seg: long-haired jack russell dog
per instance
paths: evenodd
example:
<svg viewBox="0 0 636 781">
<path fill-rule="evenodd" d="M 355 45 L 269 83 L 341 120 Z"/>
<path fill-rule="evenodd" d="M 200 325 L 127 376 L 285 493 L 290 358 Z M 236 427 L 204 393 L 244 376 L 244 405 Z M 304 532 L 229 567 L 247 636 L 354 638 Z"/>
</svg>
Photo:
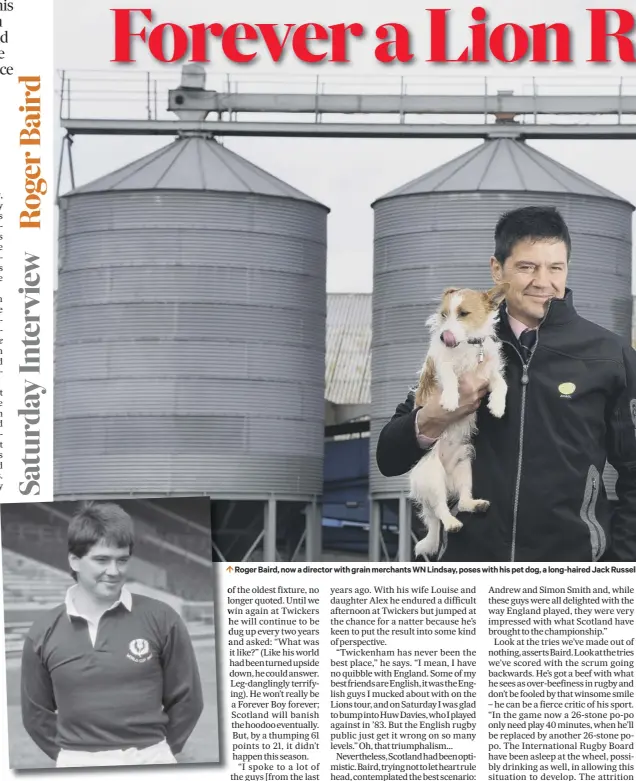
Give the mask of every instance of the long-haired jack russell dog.
<svg viewBox="0 0 636 781">
<path fill-rule="evenodd" d="M 459 376 L 471 371 L 489 384 L 488 408 L 495 417 L 501 418 L 505 411 L 507 387 L 503 374 L 504 362 L 500 344 L 495 335 L 499 304 L 504 297 L 509 283 L 505 283 L 486 292 L 464 289 L 450 288 L 444 291 L 440 308 L 426 321 L 431 330 L 431 340 L 426 360 L 421 370 L 414 405 L 422 407 L 435 389 L 440 388 L 440 405 L 447 411 L 457 410 L 459 403 Z M 441 523 L 448 532 L 458 532 L 463 524 L 449 511 L 448 498 L 454 495 L 458 500 L 458 512 L 485 512 L 489 506 L 489 501 L 472 497 L 472 460 L 475 453 L 470 441 L 476 432 L 476 413 L 474 412 L 447 427 L 433 446 L 410 471 L 410 497 L 417 507 L 419 516 L 427 528 L 427 535 L 415 545 L 415 556 L 431 557 L 439 550 Z"/>
</svg>

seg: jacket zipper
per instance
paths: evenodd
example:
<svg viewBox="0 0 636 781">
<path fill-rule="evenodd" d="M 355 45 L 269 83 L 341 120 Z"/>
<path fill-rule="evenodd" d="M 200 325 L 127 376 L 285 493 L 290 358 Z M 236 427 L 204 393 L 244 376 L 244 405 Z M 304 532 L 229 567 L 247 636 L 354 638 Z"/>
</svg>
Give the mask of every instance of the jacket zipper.
<svg viewBox="0 0 636 781">
<path fill-rule="evenodd" d="M 521 478 L 523 459 L 524 429 L 525 425 L 525 412 L 527 388 L 529 381 L 529 376 L 528 372 L 529 366 L 539 341 L 539 330 L 537 327 L 537 336 L 533 350 L 527 363 L 526 363 L 514 344 L 508 341 L 502 342 L 511 346 L 515 351 L 519 357 L 522 363 L 523 371 L 521 380 L 522 388 L 520 428 L 519 451 L 517 470 L 513 511 L 513 520 L 510 562 L 515 562 L 516 531 Z"/>
<path fill-rule="evenodd" d="M 502 342 L 510 345 L 518 355 L 522 363 L 523 371 L 521 382 L 522 382 L 521 416 L 520 423 L 520 433 L 519 454 L 517 472 L 513 513 L 513 522 L 511 548 L 511 556 L 510 561 L 514 563 L 515 559 L 516 533 L 520 485 L 523 460 L 523 450 L 526 396 L 527 388 L 529 381 L 528 371 L 530 362 L 538 345 L 539 339 L 540 327 L 545 321 L 549 313 L 553 299 L 550 299 L 545 313 L 537 328 L 537 336 L 533 350 L 527 363 L 524 362 L 523 358 L 515 345 L 508 341 Z M 507 307 L 504 306 L 507 313 Z"/>
<path fill-rule="evenodd" d="M 591 526 L 592 517 L 591 514 L 591 509 L 595 506 L 596 500 L 597 485 L 595 476 L 592 476 L 592 481 L 591 486 L 592 488 L 590 498 L 586 510 L 586 517 Z M 598 537 L 598 549 L 601 553 L 602 541 L 597 529 L 593 527 L 595 532 Z"/>
<path fill-rule="evenodd" d="M 596 488 L 596 477 L 592 477 L 592 491 L 590 499 L 587 510 L 588 516 L 589 517 L 590 510 L 595 500 Z"/>
</svg>

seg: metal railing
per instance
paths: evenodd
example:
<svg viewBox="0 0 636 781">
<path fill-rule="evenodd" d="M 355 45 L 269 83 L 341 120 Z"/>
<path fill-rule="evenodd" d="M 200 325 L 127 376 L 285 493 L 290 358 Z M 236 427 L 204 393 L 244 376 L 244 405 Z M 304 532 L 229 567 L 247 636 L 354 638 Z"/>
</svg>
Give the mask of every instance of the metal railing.
<svg viewBox="0 0 636 781">
<path fill-rule="evenodd" d="M 484 96 L 483 123 L 489 122 L 489 113 L 486 109 L 486 98 L 507 93 L 534 98 L 558 95 L 616 98 L 616 123 L 623 122 L 622 102 L 624 98 L 636 96 L 636 77 L 598 76 L 487 77 L 471 76 L 414 76 L 333 74 L 325 75 L 268 73 L 258 74 L 209 72 L 205 89 L 228 95 L 259 93 L 265 94 L 340 95 L 346 94 L 403 96 L 426 95 Z M 175 117 L 168 109 L 168 92 L 179 87 L 181 76 L 180 68 L 169 71 L 130 71 L 115 73 L 111 70 L 59 70 L 59 119 L 169 119 Z M 524 116 L 524 121 L 539 121 L 535 110 Z M 398 122 L 406 122 L 406 113 L 399 110 Z M 236 114 L 231 112 L 225 116 L 227 121 L 236 121 Z M 322 118 L 317 109 L 313 121 L 320 122 Z"/>
</svg>

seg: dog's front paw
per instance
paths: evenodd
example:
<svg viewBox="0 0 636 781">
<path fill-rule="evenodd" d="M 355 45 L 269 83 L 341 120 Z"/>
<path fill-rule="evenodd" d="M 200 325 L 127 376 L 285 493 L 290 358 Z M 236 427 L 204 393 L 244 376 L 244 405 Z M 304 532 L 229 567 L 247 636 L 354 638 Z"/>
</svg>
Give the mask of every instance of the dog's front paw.
<svg viewBox="0 0 636 781">
<path fill-rule="evenodd" d="M 488 402 L 488 408 L 493 416 L 497 418 L 502 418 L 505 412 L 506 404 L 505 396 L 499 397 L 491 394 L 490 398 Z"/>
<path fill-rule="evenodd" d="M 440 404 L 442 408 L 449 412 L 454 411 L 458 408 L 459 404 L 459 394 L 457 390 L 445 390 L 441 395 L 440 400 Z"/>
</svg>

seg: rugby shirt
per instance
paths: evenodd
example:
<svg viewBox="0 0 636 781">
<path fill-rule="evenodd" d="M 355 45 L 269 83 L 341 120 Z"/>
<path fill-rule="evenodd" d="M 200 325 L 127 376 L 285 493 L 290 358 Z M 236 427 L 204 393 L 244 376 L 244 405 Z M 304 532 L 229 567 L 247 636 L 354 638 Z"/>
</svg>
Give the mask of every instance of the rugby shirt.
<svg viewBox="0 0 636 781">
<path fill-rule="evenodd" d="M 89 617 L 78 610 L 75 605 L 73 596 L 78 587 L 77 584 L 68 589 L 65 600 L 65 607 L 68 615 L 86 620 L 90 638 L 93 645 L 95 644 L 98 628 L 101 617 L 96 622 Z M 106 612 L 114 609 L 120 602 L 129 612 L 132 608 L 132 594 L 126 586 L 123 586 L 120 593 L 120 597 L 110 606 Z"/>
<path fill-rule="evenodd" d="M 174 609 L 162 602 L 135 593 L 130 601 L 122 597 L 101 618 L 93 645 L 86 619 L 68 612 L 66 602 L 34 622 L 25 641 L 22 659 L 21 692 L 23 724 L 34 742 L 54 760 L 61 749 L 91 751 L 147 747 L 166 739 L 173 753 L 180 753 L 203 711 L 201 683 L 193 648 L 185 625 Z"/>
</svg>

